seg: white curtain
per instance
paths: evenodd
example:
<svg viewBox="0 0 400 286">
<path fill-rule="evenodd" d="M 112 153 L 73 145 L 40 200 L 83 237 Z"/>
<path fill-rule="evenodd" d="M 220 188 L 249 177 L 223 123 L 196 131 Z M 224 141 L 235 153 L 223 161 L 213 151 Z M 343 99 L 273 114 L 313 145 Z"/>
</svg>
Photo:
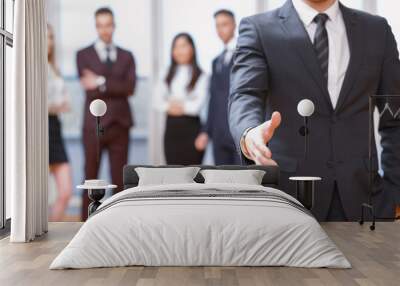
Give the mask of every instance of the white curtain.
<svg viewBox="0 0 400 286">
<path fill-rule="evenodd" d="M 48 227 L 47 212 L 48 174 L 48 134 L 47 101 L 47 48 L 45 0 L 19 0 L 15 3 L 14 42 L 13 55 L 14 65 L 12 87 L 13 91 L 10 97 L 6 98 L 6 151 L 6 187 L 11 190 L 11 233 L 10 242 L 27 242 L 32 240 L 46 232 Z"/>
</svg>

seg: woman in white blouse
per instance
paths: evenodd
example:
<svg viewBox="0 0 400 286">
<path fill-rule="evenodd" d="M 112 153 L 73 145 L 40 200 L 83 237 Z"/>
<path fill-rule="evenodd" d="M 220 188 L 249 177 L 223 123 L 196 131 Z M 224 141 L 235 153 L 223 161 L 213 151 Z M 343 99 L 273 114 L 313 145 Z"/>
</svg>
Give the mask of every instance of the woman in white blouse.
<svg viewBox="0 0 400 286">
<path fill-rule="evenodd" d="M 58 72 L 55 64 L 54 41 L 54 32 L 50 25 L 48 25 L 48 31 L 47 35 L 48 39 L 48 102 L 49 124 L 49 171 L 55 178 L 57 189 L 57 198 L 51 209 L 49 221 L 60 221 L 62 220 L 70 198 L 72 193 L 72 178 L 71 171 L 66 152 L 62 136 L 61 125 L 58 115 L 61 113 L 69 111 L 69 99 L 64 82 Z"/>
<path fill-rule="evenodd" d="M 208 80 L 206 74 L 202 71 L 197 62 L 196 53 L 196 49 L 192 37 L 186 33 L 180 33 L 174 37 L 172 44 L 171 55 L 171 64 L 163 81 L 159 83 L 159 86 L 154 103 L 154 107 L 160 111 L 165 112 L 167 116 L 164 137 L 164 151 L 167 164 L 177 164 L 182 165 L 201 164 L 204 152 L 204 148 L 199 148 L 195 141 L 201 130 L 200 114 L 206 103 L 208 87 Z"/>
</svg>

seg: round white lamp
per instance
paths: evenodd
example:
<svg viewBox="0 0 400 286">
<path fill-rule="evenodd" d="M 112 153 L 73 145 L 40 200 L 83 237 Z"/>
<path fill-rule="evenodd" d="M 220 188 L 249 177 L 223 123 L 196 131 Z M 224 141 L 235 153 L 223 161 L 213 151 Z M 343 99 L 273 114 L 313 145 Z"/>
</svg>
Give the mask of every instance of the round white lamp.
<svg viewBox="0 0 400 286">
<path fill-rule="evenodd" d="M 299 114 L 304 117 L 309 117 L 314 113 L 315 109 L 315 107 L 312 101 L 308 99 L 302 99 L 298 104 L 297 109 Z"/>
<path fill-rule="evenodd" d="M 100 138 L 104 133 L 104 129 L 100 124 L 100 117 L 104 116 L 107 110 L 107 106 L 105 102 L 103 100 L 97 99 L 93 100 L 90 104 L 89 109 L 92 115 L 95 116 L 96 120 L 96 125 L 97 145 L 97 162 L 99 165 L 100 159 Z"/>
<path fill-rule="evenodd" d="M 315 109 L 315 107 L 312 101 L 308 99 L 303 99 L 298 103 L 297 110 L 300 115 L 304 118 L 304 126 L 300 127 L 300 128 L 299 132 L 301 136 L 304 136 L 305 143 L 304 144 L 304 156 L 305 160 L 307 158 L 308 146 L 308 137 L 309 133 L 308 122 L 308 118 L 314 113 Z"/>
<path fill-rule="evenodd" d="M 105 114 L 107 110 L 107 106 L 105 102 L 103 100 L 97 99 L 92 101 L 89 107 L 91 114 L 96 117 L 101 117 Z"/>
</svg>

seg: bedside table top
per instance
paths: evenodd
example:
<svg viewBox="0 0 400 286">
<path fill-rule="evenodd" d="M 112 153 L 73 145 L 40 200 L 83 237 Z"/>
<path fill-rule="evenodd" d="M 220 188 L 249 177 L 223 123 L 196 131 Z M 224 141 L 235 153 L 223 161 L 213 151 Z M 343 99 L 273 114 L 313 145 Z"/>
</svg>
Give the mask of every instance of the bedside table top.
<svg viewBox="0 0 400 286">
<path fill-rule="evenodd" d="M 297 177 L 290 177 L 289 180 L 294 181 L 319 181 L 323 179 L 320 177 L 312 177 L 304 176 L 301 176 Z"/>
<path fill-rule="evenodd" d="M 117 187 L 117 185 L 110 184 L 108 185 L 100 186 L 84 185 L 79 185 L 75 187 L 78 189 L 113 189 Z"/>
</svg>

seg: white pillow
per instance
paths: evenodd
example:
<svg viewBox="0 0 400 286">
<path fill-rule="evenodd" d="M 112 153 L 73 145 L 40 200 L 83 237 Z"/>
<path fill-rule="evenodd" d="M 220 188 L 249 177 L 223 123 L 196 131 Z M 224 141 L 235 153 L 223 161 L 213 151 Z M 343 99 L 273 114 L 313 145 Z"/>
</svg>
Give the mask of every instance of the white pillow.
<svg viewBox="0 0 400 286">
<path fill-rule="evenodd" d="M 262 185 L 262 180 L 266 172 L 262 170 L 225 170 L 207 169 L 205 170 L 201 170 L 200 172 L 204 178 L 206 183 L 230 183 L 239 184 L 258 185 Z"/>
<path fill-rule="evenodd" d="M 199 167 L 190 167 L 162 168 L 156 168 L 158 167 L 150 168 L 142 167 L 138 167 L 134 169 L 137 173 L 139 178 L 138 186 L 155 185 L 176 184 L 191 183 L 195 183 L 194 179 L 198 173 L 200 169 Z"/>
</svg>

